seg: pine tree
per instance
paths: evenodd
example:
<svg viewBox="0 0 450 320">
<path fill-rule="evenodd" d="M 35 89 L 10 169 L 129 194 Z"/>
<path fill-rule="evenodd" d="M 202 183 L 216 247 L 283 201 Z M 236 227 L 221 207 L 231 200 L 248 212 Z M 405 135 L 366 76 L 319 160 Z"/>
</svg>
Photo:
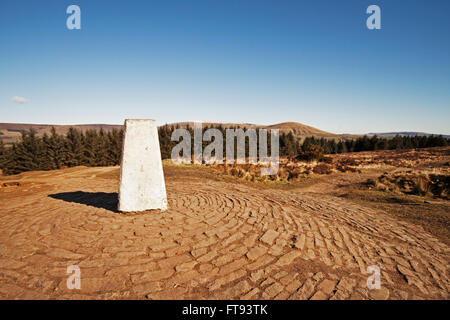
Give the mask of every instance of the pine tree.
<svg viewBox="0 0 450 320">
<path fill-rule="evenodd" d="M 108 165 L 107 152 L 106 147 L 107 149 L 107 138 L 103 128 L 101 128 L 98 135 L 96 140 L 97 140 L 94 146 L 95 160 L 95 166 L 106 166 Z"/>
<path fill-rule="evenodd" d="M 436 139 L 436 146 L 443 147 L 443 146 L 447 146 L 448 144 L 447 140 L 441 135 L 439 135 Z"/>
<path fill-rule="evenodd" d="M 71 127 L 68 131 L 65 141 L 65 145 L 67 150 L 67 162 L 66 162 L 69 167 L 77 166 L 82 164 L 84 147 L 83 142 L 83 137 L 81 133 L 76 128 Z"/>
<path fill-rule="evenodd" d="M 31 128 L 29 133 L 23 132 L 21 142 L 13 145 L 10 161 L 8 163 L 5 169 L 9 174 L 15 174 L 20 173 L 25 171 L 45 169 L 45 149 L 42 140 L 36 136 L 36 132 L 33 130 Z"/>
<path fill-rule="evenodd" d="M 96 146 L 98 139 L 96 130 L 87 130 L 82 136 L 82 144 L 83 146 L 82 151 L 81 162 L 80 164 L 88 166 L 95 166 L 96 164 L 96 153 L 95 155 Z"/>
<path fill-rule="evenodd" d="M 53 159 L 50 155 L 49 150 L 51 147 L 50 139 L 47 133 L 44 133 L 43 138 L 42 136 L 43 152 L 43 158 L 41 163 L 40 164 L 40 169 L 43 170 L 52 170 L 57 168 L 54 164 Z"/>
<path fill-rule="evenodd" d="M 289 132 L 286 136 L 286 155 L 289 156 L 295 156 L 297 153 L 297 142 L 292 132 Z"/>
<path fill-rule="evenodd" d="M 337 153 L 344 153 L 348 152 L 346 143 L 342 141 L 339 141 L 337 145 Z"/>
<path fill-rule="evenodd" d="M 404 140 L 401 136 L 397 134 L 395 137 L 390 140 L 389 149 L 403 149 L 404 144 Z"/>
<path fill-rule="evenodd" d="M 3 170 L 3 169 L 6 163 L 8 155 L 7 152 L 7 150 L 3 142 L 4 141 L 0 139 L 0 170 L 4 171 Z"/>
<path fill-rule="evenodd" d="M 160 144 L 161 154 L 162 159 L 169 159 L 171 156 L 171 145 L 172 145 L 171 141 L 172 129 L 171 131 L 167 124 L 163 126 L 158 130 Z"/>
<path fill-rule="evenodd" d="M 120 163 L 121 151 L 122 145 L 120 137 L 120 133 L 118 130 L 114 129 L 112 131 L 107 133 L 106 136 L 106 161 L 108 166 L 114 165 L 118 165 Z"/>
<path fill-rule="evenodd" d="M 15 143 L 13 143 L 12 147 L 11 147 L 6 159 L 4 159 L 2 166 L 2 173 L 5 175 L 11 175 L 20 172 L 15 172 L 15 153 L 17 144 Z"/>
<path fill-rule="evenodd" d="M 51 146 L 50 152 L 49 153 L 52 158 L 56 169 L 58 169 L 65 165 L 67 161 L 67 152 L 68 154 L 65 144 L 65 138 L 62 136 L 56 133 L 56 131 L 54 127 L 52 127 L 51 132 L 50 140 Z"/>
</svg>

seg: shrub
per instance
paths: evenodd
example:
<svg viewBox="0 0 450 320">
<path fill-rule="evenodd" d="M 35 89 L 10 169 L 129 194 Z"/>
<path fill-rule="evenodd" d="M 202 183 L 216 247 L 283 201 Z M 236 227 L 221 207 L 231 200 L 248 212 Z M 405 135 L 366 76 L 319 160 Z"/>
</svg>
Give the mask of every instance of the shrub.
<svg viewBox="0 0 450 320">
<path fill-rule="evenodd" d="M 331 171 L 331 166 L 330 166 L 327 164 L 323 163 L 319 163 L 318 165 L 313 168 L 313 172 L 317 174 L 329 174 L 333 171 Z"/>
<path fill-rule="evenodd" d="M 313 144 L 309 144 L 305 145 L 305 143 L 301 148 L 300 152 L 298 153 L 297 158 L 299 160 L 310 161 L 323 159 L 324 151 L 323 147 L 319 145 Z"/>
<path fill-rule="evenodd" d="M 333 159 L 331 157 L 323 156 L 323 157 L 318 160 L 320 161 L 328 164 L 332 164 L 333 163 Z"/>
<path fill-rule="evenodd" d="M 373 179 L 368 179 L 366 182 L 366 186 L 369 187 L 376 187 L 377 185 L 377 181 Z"/>
</svg>

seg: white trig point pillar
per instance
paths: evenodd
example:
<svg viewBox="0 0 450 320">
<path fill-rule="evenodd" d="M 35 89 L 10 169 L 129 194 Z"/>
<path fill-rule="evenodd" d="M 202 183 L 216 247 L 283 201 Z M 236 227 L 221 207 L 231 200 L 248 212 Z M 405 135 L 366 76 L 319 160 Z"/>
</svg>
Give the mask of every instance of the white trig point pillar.
<svg viewBox="0 0 450 320">
<path fill-rule="evenodd" d="M 125 123 L 124 140 L 122 154 L 120 174 L 119 199 L 119 211 L 141 211 L 153 209 L 167 210 L 167 200 L 157 127 L 154 120 L 146 119 L 126 119 Z"/>
</svg>

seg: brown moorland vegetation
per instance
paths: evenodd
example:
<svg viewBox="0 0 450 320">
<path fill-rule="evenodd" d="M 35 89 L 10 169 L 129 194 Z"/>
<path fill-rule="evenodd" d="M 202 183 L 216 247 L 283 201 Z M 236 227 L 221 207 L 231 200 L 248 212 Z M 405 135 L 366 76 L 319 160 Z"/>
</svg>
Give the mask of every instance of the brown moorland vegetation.
<svg viewBox="0 0 450 320">
<path fill-rule="evenodd" d="M 448 147 L 416 151 L 383 151 L 332 156 L 331 174 L 314 173 L 313 169 L 323 163 L 303 163 L 287 159 L 282 171 L 302 170 L 305 165 L 312 171 L 298 180 L 273 181 L 269 183 L 253 182 L 204 165 L 175 165 L 169 160 L 163 161 L 170 209 L 165 212 L 154 211 L 124 214 L 116 211 L 119 167 L 76 167 L 46 171 L 34 171 L 0 177 L 0 298 L 47 299 L 212 299 L 448 299 L 450 286 L 448 272 L 449 200 L 429 194 L 422 196 L 389 190 L 383 191 L 367 186 L 367 179 L 376 179 L 386 172 L 394 177 L 396 172 L 432 170 L 443 172 L 448 160 Z M 82 287 L 77 291 L 66 289 L 67 265 L 78 265 L 82 271 Z M 367 268 L 371 265 L 379 265 L 382 271 L 382 290 L 367 290 Z M 341 160 L 358 171 L 340 172 L 335 165 Z M 254 169 L 237 167 L 246 174 Z M 407 157 L 396 157 L 407 152 Z"/>
</svg>

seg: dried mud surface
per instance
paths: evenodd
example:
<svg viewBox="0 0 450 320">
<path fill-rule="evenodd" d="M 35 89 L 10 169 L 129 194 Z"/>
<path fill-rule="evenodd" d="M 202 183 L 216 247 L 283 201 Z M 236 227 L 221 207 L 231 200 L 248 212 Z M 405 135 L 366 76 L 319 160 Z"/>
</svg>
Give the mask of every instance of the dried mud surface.
<svg viewBox="0 0 450 320">
<path fill-rule="evenodd" d="M 379 210 L 359 205 L 326 192 L 324 186 L 302 190 L 285 190 L 236 181 L 221 181 L 202 174 L 183 174 L 183 169 L 165 166 L 169 208 L 165 213 L 156 211 L 134 214 L 117 213 L 118 167 L 90 168 L 81 167 L 45 172 L 31 172 L 9 177 L 0 177 L 0 290 L 0 298 L 9 299 L 298 299 L 448 299 L 450 284 L 448 276 L 449 247 L 419 226 L 396 219 Z M 367 266 L 376 265 L 381 268 L 381 290 L 367 290 Z M 81 289 L 69 290 L 66 285 L 69 265 L 79 265 L 81 272 Z"/>
</svg>

